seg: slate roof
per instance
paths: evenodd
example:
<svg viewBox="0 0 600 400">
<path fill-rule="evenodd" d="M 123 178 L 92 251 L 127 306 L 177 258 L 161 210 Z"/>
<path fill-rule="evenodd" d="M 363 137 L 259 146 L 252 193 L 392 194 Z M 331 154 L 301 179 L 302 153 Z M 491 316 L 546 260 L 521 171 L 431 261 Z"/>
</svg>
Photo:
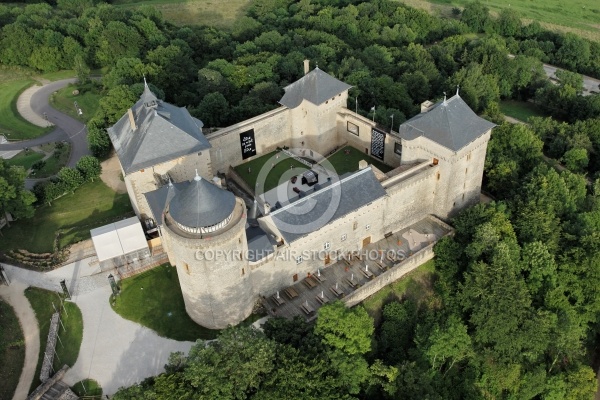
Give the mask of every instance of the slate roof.
<svg viewBox="0 0 600 400">
<path fill-rule="evenodd" d="M 276 242 L 261 228 L 257 226 L 250 226 L 246 228 L 246 234 L 248 246 L 248 260 L 251 262 L 255 262 L 273 253 Z"/>
<path fill-rule="evenodd" d="M 321 70 L 318 67 L 305 75 L 300 79 L 284 88 L 285 92 L 279 103 L 289 108 L 294 108 L 300 105 L 303 100 L 307 100 L 316 105 L 319 105 L 345 91 L 353 87 L 335 78 Z"/>
<path fill-rule="evenodd" d="M 235 205 L 235 196 L 230 192 L 220 188 L 197 175 L 192 181 L 188 182 L 178 190 L 176 190 L 174 195 L 169 203 L 169 212 L 171 217 L 180 224 L 190 228 L 207 227 L 214 225 L 223 221 L 233 212 Z"/>
<path fill-rule="evenodd" d="M 200 120 L 193 118 L 185 108 L 176 106 L 159 100 L 146 86 L 143 94 L 132 108 L 136 129 L 132 129 L 128 113 L 122 116 L 118 122 L 107 130 L 125 173 L 127 174 L 184 156 L 210 148 L 210 144 L 201 132 L 203 124 Z"/>
<path fill-rule="evenodd" d="M 181 183 L 170 183 L 152 191 L 144 193 L 145 196 L 148 203 L 154 219 L 157 225 L 163 225 L 162 215 L 171 199 L 173 198 L 176 192 L 187 186 L 187 182 L 183 182 Z"/>
<path fill-rule="evenodd" d="M 453 151 L 459 150 L 479 137 L 496 125 L 476 115 L 458 94 L 447 100 L 437 103 L 430 111 L 419 114 L 400 125 L 399 133 L 401 137 L 407 140 L 412 140 L 420 136 L 424 136 L 429 139 Z"/>
<path fill-rule="evenodd" d="M 325 187 L 321 187 L 318 191 L 311 193 L 296 201 L 272 212 L 268 215 L 272 220 L 286 242 L 290 243 L 306 235 L 319 229 L 323 226 L 336 220 L 386 195 L 385 190 L 375 176 L 372 170 L 368 167 Z M 328 215 L 330 204 L 334 204 L 331 215 Z M 340 202 L 335 207 L 336 201 Z"/>
</svg>

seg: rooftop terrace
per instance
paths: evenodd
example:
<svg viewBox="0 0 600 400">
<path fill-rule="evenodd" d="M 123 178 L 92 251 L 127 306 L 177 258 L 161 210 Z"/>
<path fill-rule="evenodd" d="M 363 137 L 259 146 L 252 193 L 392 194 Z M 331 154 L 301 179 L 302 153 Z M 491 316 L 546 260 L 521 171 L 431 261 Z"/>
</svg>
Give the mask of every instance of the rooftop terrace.
<svg viewBox="0 0 600 400">
<path fill-rule="evenodd" d="M 427 217 L 382 240 L 368 245 L 357 254 L 348 254 L 340 255 L 337 261 L 304 277 L 295 284 L 263 298 L 263 303 L 270 315 L 291 318 L 298 315 L 303 316 L 308 321 L 316 318 L 319 307 L 336 299 L 341 299 L 350 305 L 354 305 L 384 286 L 407 274 L 426 260 L 425 253 L 430 254 L 432 246 L 441 238 L 453 232 L 451 227 L 433 217 Z"/>
</svg>

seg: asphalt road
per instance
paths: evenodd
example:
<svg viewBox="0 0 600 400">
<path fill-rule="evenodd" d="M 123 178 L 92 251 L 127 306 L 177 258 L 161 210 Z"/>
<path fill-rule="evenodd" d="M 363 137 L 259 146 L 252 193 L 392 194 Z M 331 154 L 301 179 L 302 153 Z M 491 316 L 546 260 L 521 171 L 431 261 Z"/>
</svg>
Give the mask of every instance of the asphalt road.
<svg viewBox="0 0 600 400">
<path fill-rule="evenodd" d="M 87 129 L 83 123 L 74 119 L 69 116 L 58 111 L 50 106 L 49 101 L 49 96 L 54 92 L 77 80 L 74 78 L 53 82 L 45 85 L 32 96 L 31 101 L 31 110 L 42 117 L 46 113 L 48 120 L 55 125 L 55 129 L 51 132 L 39 138 L 23 141 L 0 144 L 0 151 L 13 150 L 18 150 L 51 142 L 61 141 L 65 140 L 71 142 L 71 155 L 67 166 L 74 167 L 79 159 L 83 156 L 90 154 L 87 142 Z"/>
</svg>

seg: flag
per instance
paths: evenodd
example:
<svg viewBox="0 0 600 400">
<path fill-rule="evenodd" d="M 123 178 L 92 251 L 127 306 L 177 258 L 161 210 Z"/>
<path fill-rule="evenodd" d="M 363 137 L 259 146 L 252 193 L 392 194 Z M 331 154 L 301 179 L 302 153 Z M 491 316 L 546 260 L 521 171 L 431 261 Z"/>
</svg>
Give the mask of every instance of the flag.
<svg viewBox="0 0 600 400">
<path fill-rule="evenodd" d="M 371 111 L 375 111 L 375 107 L 374 105 L 371 109 Z"/>
</svg>

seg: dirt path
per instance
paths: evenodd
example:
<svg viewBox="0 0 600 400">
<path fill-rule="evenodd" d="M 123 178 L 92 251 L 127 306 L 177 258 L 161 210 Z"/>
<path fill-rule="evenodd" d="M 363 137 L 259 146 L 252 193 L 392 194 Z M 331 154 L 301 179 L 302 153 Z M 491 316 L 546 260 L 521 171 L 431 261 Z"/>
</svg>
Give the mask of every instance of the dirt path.
<svg viewBox="0 0 600 400">
<path fill-rule="evenodd" d="M 103 182 L 118 193 L 126 193 L 127 191 L 125 183 L 121 178 L 121 170 L 119 162 L 117 156 L 113 153 L 111 157 L 101 163 L 102 167 L 102 171 L 100 177 Z"/>
<path fill-rule="evenodd" d="M 28 285 L 18 282 L 12 282 L 9 287 L 0 285 L 0 296 L 6 300 L 14 309 L 23 330 L 25 342 L 25 358 L 23 367 L 18 384 L 12 400 L 19 400 L 26 399 L 29 391 L 30 386 L 33 380 L 37 364 L 40 347 L 39 329 L 37 320 L 34 312 L 28 300 L 23 293 Z"/>
</svg>

